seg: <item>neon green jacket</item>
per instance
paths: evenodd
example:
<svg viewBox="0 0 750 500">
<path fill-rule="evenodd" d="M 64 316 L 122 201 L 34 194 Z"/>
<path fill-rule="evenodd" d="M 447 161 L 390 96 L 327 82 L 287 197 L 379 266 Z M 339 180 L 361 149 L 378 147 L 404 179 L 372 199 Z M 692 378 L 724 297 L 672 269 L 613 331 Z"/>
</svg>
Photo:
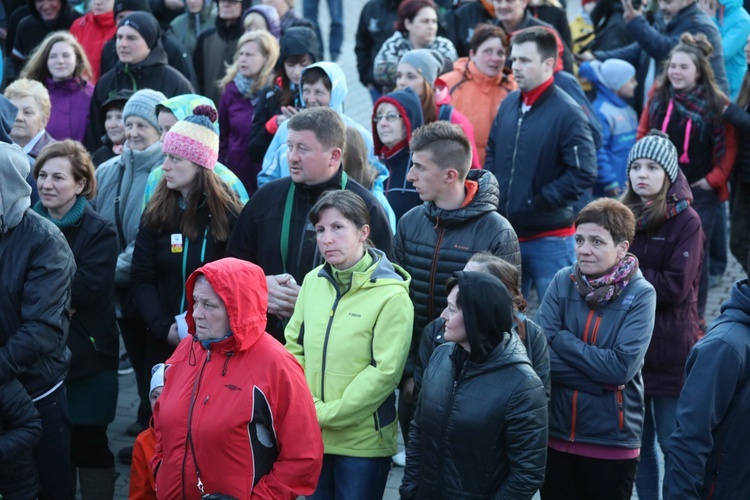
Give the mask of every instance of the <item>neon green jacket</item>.
<svg viewBox="0 0 750 500">
<path fill-rule="evenodd" d="M 301 364 L 314 399 L 326 453 L 357 457 L 386 457 L 396 454 L 398 425 L 394 391 L 399 383 L 408 353 L 413 325 L 413 307 L 408 295 L 409 275 L 400 267 L 390 263 L 381 250 L 369 249 L 374 263 L 364 272 L 354 273 L 350 289 L 342 295 L 328 265 L 319 266 L 306 275 L 297 300 L 294 313 L 285 331 L 286 347 Z"/>
</svg>

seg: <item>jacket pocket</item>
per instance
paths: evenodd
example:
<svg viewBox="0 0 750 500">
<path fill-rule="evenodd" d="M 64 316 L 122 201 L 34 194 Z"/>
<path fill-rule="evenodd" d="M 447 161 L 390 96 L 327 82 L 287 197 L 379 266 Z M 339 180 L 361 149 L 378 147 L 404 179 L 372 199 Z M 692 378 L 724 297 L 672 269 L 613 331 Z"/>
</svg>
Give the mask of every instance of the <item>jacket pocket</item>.
<svg viewBox="0 0 750 500">
<path fill-rule="evenodd" d="M 375 425 L 376 430 L 379 430 L 389 425 L 395 421 L 397 417 L 396 404 L 395 392 L 389 395 L 383 403 L 379 406 L 374 415 Z"/>
<path fill-rule="evenodd" d="M 616 405 L 618 424 L 618 429 L 621 430 L 624 428 L 624 395 L 622 390 L 616 390 L 615 393 Z"/>
</svg>

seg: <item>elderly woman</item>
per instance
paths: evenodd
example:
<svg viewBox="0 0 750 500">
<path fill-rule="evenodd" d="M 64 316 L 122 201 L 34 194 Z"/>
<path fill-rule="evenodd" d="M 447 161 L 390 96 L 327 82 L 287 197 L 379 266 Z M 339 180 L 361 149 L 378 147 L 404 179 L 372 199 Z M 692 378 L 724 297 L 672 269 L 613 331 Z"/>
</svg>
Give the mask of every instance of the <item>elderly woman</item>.
<svg viewBox="0 0 750 500">
<path fill-rule="evenodd" d="M 119 305 L 118 314 L 118 324 L 132 365 L 135 371 L 139 394 L 141 401 L 138 412 L 138 420 L 129 432 L 135 435 L 147 427 L 151 414 L 148 398 L 150 367 L 145 365 L 146 327 L 134 305 L 131 291 L 130 274 L 133 251 L 143 208 L 143 200 L 146 183 L 150 172 L 162 163 L 163 157 L 155 109 L 157 104 L 167 98 L 162 93 L 146 89 L 136 92 L 127 102 L 123 110 L 126 140 L 122 154 L 102 164 L 96 171 L 98 192 L 92 203 L 97 211 L 114 225 L 117 231 L 117 247 L 118 255 L 115 273 L 116 299 Z"/>
<path fill-rule="evenodd" d="M 56 32 L 49 35 L 35 51 L 21 74 L 22 77 L 38 81 L 46 87 L 49 93 L 52 109 L 54 110 L 46 127 L 51 136 L 58 140 L 70 139 L 84 141 L 88 117 L 86 110 L 89 108 L 94 86 L 86 80 L 91 79 L 92 69 L 81 45 L 74 36 L 66 32 Z"/>
<path fill-rule="evenodd" d="M 374 61 L 373 77 L 383 88 L 384 93 L 394 89 L 396 85 L 396 73 L 398 64 L 403 55 L 407 52 L 414 49 L 433 49 L 443 58 L 444 68 L 440 73 L 450 70 L 458 55 L 452 42 L 448 39 L 437 35 L 438 29 L 438 14 L 436 3 L 432 0 L 403 0 L 398 8 L 398 19 L 394 34 L 384 42 Z"/>
<path fill-rule="evenodd" d="M 627 252 L 635 233 L 635 220 L 631 211 L 619 201 L 603 198 L 589 204 L 580 211 L 575 223 L 575 240 L 577 263 L 558 272 L 552 282 L 535 317 L 547 336 L 550 356 L 552 388 L 549 417 L 549 445 L 546 475 L 541 498 L 591 498 L 630 499 L 640 451 L 643 422 L 644 394 L 641 370 L 653 331 L 656 301 L 655 288 L 642 276 L 637 257 Z"/>
<path fill-rule="evenodd" d="M 164 175 L 144 211 L 136 240 L 133 256 L 131 277 L 135 303 L 148 328 L 146 368 L 165 361 L 171 355 L 182 336 L 178 334 L 178 316 L 186 311 L 187 299 L 184 283 L 190 273 L 204 264 L 224 257 L 227 238 L 242 207 L 237 195 L 213 172 L 218 156 L 219 142 L 213 124 L 217 118 L 216 110 L 207 104 L 195 107 L 192 115 L 176 123 L 164 137 L 163 150 L 166 157 L 162 168 Z"/>
<path fill-rule="evenodd" d="M 160 498 L 200 499 L 204 494 L 221 494 L 240 499 L 258 498 L 293 499 L 313 492 L 321 469 L 323 448 L 312 399 L 300 367 L 278 342 L 265 331 L 267 303 L 266 279 L 262 269 L 248 262 L 227 258 L 207 264 L 191 274 L 186 284 L 188 337 L 183 340 L 167 364 L 163 391 L 154 408 L 157 440 L 155 462 L 158 467 L 156 485 Z"/>
<path fill-rule="evenodd" d="M 19 110 L 9 136 L 16 144 L 23 148 L 24 152 L 32 158 L 35 159 L 47 144 L 54 142 L 54 139 L 45 129 L 50 117 L 51 109 L 51 103 L 49 93 L 41 82 L 22 78 L 10 84 L 6 89 L 4 95 Z"/>
<path fill-rule="evenodd" d="M 547 425 L 547 400 L 543 383 L 535 373 L 521 339 L 510 332 L 514 324 L 513 298 L 500 280 L 486 273 L 460 271 L 448 280 L 448 306 L 443 312 L 445 343 L 435 350 L 425 371 L 420 403 L 410 427 L 405 474 L 400 490 L 402 499 L 471 498 L 498 498 L 531 499 L 543 482 L 546 453 Z"/>
<path fill-rule="evenodd" d="M 41 200 L 33 207 L 36 212 L 52 222 L 62 231 L 75 258 L 76 272 L 72 287 L 71 307 L 73 312 L 66 343 L 72 354 L 71 365 L 65 381 L 71 424 L 71 462 L 75 477 L 79 478 L 82 498 L 111 498 L 114 493 L 115 476 L 114 457 L 108 446 L 107 426 L 115 418 L 118 390 L 118 337 L 113 300 L 114 290 L 114 272 L 117 259 L 117 237 L 113 224 L 93 210 L 86 200 L 93 198 L 96 193 L 95 170 L 87 152 L 79 142 L 67 140 L 48 145 L 38 157 L 34 169 Z"/>
<path fill-rule="evenodd" d="M 363 200 L 351 191 L 337 190 L 324 193 L 310 211 L 309 218 L 316 231 L 318 248 L 327 263 L 308 272 L 300 289 L 293 315 L 285 330 L 286 346 L 303 367 L 315 404 L 325 447 L 323 469 L 315 492 L 309 499 L 318 500 L 335 498 L 382 499 L 390 467 L 391 457 L 396 453 L 398 427 L 395 392 L 404 368 L 409 348 L 414 310 L 408 295 L 409 276 L 404 270 L 390 262 L 383 252 L 367 245 L 370 230 L 369 213 Z"/>
</svg>

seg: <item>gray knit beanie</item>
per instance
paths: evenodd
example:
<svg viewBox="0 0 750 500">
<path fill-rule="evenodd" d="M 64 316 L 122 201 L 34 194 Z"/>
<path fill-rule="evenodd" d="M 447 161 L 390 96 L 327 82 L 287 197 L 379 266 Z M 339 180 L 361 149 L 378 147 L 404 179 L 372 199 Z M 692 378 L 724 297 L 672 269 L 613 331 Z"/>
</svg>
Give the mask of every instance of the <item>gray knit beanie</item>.
<svg viewBox="0 0 750 500">
<path fill-rule="evenodd" d="M 633 162 L 639 159 L 649 159 L 659 164 L 665 171 L 672 184 L 675 182 L 678 176 L 679 171 L 677 150 L 666 134 L 657 130 L 651 130 L 648 134 L 641 139 L 634 145 L 629 154 L 627 162 L 627 167 L 628 175 Z"/>
<path fill-rule="evenodd" d="M 408 64 L 415 68 L 432 87 L 434 85 L 439 73 L 442 69 L 444 65 L 444 61 L 442 55 L 434 50 L 426 49 L 416 49 L 405 53 L 398 63 L 403 63 Z"/>
<path fill-rule="evenodd" d="M 124 123 L 129 116 L 135 116 L 141 118 L 149 123 L 158 131 L 160 130 L 157 119 L 156 110 L 156 106 L 161 102 L 166 100 L 166 96 L 161 92 L 149 89 L 144 89 L 136 92 L 129 98 L 124 107 L 122 117 Z"/>
</svg>

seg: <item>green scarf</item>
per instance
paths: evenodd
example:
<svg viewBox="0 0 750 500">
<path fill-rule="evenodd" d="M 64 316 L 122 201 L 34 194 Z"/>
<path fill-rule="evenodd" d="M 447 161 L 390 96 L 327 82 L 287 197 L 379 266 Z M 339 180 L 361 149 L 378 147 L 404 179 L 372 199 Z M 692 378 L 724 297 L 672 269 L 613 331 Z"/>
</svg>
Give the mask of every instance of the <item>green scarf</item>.
<svg viewBox="0 0 750 500">
<path fill-rule="evenodd" d="M 75 203 L 68 212 L 61 220 L 57 220 L 51 217 L 47 209 L 43 206 L 41 201 L 36 203 L 33 208 L 34 211 L 54 224 L 61 230 L 65 229 L 77 223 L 83 216 L 86 203 L 86 198 L 79 195 Z"/>
<path fill-rule="evenodd" d="M 373 258 L 367 250 L 362 258 L 355 265 L 348 269 L 340 270 L 332 266 L 331 267 L 333 277 L 339 286 L 341 294 L 345 293 L 350 289 L 352 281 L 353 275 L 356 272 L 364 272 L 373 264 Z"/>
</svg>

